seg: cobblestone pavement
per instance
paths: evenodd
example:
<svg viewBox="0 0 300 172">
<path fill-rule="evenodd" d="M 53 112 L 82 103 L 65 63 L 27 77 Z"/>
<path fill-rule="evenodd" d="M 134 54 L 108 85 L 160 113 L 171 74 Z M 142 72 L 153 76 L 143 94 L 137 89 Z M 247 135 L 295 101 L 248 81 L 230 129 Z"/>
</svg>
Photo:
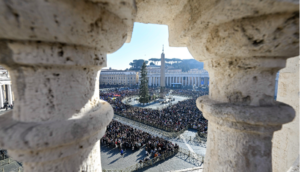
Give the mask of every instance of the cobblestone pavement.
<svg viewBox="0 0 300 172">
<path fill-rule="evenodd" d="M 140 104 L 138 103 L 140 102 L 133 100 L 136 98 L 138 98 L 138 96 L 134 97 L 133 97 L 131 102 L 126 103 L 127 98 L 123 99 L 123 103 L 133 106 L 143 108 L 159 109 L 163 109 L 169 106 L 170 105 L 169 103 L 167 104 L 161 104 L 157 102 L 158 103 L 154 103 L 154 102 L 144 106 Z M 173 105 L 178 103 L 178 101 L 181 101 L 189 99 L 188 97 L 187 97 L 172 95 L 173 99 L 174 97 L 175 99 L 176 100 L 171 102 L 172 106 Z"/>
</svg>

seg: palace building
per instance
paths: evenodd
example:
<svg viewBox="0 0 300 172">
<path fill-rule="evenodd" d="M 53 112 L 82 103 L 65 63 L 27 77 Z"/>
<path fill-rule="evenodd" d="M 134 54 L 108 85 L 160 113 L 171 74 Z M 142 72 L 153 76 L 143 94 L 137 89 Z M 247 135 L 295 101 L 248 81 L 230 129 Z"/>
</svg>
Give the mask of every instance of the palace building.
<svg viewBox="0 0 300 172">
<path fill-rule="evenodd" d="M 179 83 L 183 86 L 192 86 L 194 85 L 200 87 L 208 87 L 209 83 L 209 75 L 207 71 L 203 69 L 192 69 L 187 72 L 183 72 L 181 69 L 167 68 L 165 71 L 165 84 L 168 88 L 172 86 L 172 84 Z M 160 86 L 160 67 L 154 66 L 149 66 L 147 67 L 148 85 L 151 86 Z"/>
<path fill-rule="evenodd" d="M 110 68 L 111 69 L 107 69 L 101 70 L 100 77 L 100 84 L 103 85 L 128 85 L 128 86 L 137 84 L 138 80 L 138 72 L 132 71 L 119 70 L 115 70 Z"/>
<path fill-rule="evenodd" d="M 171 66 L 165 66 L 164 61 L 165 63 L 165 54 L 163 49 L 161 59 L 161 66 L 153 65 L 148 65 L 147 67 L 147 71 L 148 85 L 151 86 L 159 86 L 174 87 L 174 85 L 187 86 L 208 87 L 209 83 L 209 75 L 207 71 L 203 69 L 199 69 L 195 68 L 185 72 L 180 69 L 175 68 Z M 161 78 L 163 75 L 165 78 L 163 81 Z M 166 82 L 164 83 L 166 84 L 161 84 L 162 81 Z M 164 68 L 164 70 L 161 69 Z"/>
</svg>

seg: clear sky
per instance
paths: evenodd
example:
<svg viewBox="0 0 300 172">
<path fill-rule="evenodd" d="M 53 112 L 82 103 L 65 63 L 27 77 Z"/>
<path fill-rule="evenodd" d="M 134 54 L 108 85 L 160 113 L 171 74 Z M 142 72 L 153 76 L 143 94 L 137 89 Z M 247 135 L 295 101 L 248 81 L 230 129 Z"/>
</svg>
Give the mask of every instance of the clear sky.
<svg viewBox="0 0 300 172">
<path fill-rule="evenodd" d="M 113 53 L 107 55 L 107 68 L 112 67 L 110 68 L 117 69 L 123 69 L 130 68 L 129 63 L 136 59 L 143 59 L 147 60 L 151 58 L 160 58 L 162 50 L 162 45 L 164 45 L 165 58 L 170 58 L 191 59 L 193 58 L 186 47 L 169 47 L 168 39 L 169 35 L 168 30 L 168 26 L 164 25 L 150 24 L 135 23 L 134 25 L 132 37 L 130 43 L 125 43 L 120 49 Z"/>
</svg>

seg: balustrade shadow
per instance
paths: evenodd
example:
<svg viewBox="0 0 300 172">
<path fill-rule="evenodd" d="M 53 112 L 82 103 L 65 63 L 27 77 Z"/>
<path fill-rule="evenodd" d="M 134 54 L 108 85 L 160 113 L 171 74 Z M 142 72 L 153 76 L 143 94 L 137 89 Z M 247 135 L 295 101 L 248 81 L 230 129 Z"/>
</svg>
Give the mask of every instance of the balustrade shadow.
<svg viewBox="0 0 300 172">
<path fill-rule="evenodd" d="M 189 163 L 195 166 L 200 166 L 202 165 L 204 161 L 204 157 L 193 152 L 180 148 L 178 149 L 173 150 L 175 151 L 168 152 L 159 157 L 156 157 L 145 162 L 138 163 L 129 167 L 121 169 L 110 170 L 108 169 L 103 169 L 103 172 L 129 172 L 133 171 L 137 172 L 141 172 L 154 167 L 174 157 L 175 156 L 180 159 L 184 160 L 184 161 Z"/>
</svg>

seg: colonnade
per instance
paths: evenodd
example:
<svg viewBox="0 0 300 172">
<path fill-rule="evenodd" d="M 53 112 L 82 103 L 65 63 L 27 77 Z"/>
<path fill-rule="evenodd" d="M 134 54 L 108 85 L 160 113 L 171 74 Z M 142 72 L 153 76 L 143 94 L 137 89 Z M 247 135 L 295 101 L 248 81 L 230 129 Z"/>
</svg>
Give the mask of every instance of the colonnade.
<svg viewBox="0 0 300 172">
<path fill-rule="evenodd" d="M 209 78 L 207 77 L 200 77 L 194 76 L 188 77 L 182 76 L 178 77 L 172 76 L 173 77 L 166 76 L 165 79 L 165 85 L 167 86 L 171 86 L 172 83 L 181 83 L 183 87 L 184 86 L 194 86 L 192 85 L 201 86 L 208 86 L 209 84 Z M 153 77 L 149 76 L 148 79 L 148 85 L 151 86 L 160 86 L 160 77 Z"/>
<path fill-rule="evenodd" d="M 99 99 L 99 72 L 107 63 L 106 54 L 117 51 L 126 42 L 130 42 L 134 22 L 164 24 L 169 26 L 169 44 L 174 47 L 186 47 L 196 60 L 204 62 L 204 68 L 209 71 L 210 95 L 197 98 L 197 106 L 208 120 L 208 137 L 206 154 L 204 162 L 204 172 L 235 171 L 251 172 L 256 171 L 272 172 L 272 139 L 274 131 L 280 130 L 283 124 L 291 122 L 296 114 L 292 107 L 274 100 L 275 79 L 277 71 L 284 68 L 287 59 L 299 55 L 299 10 L 298 3 L 293 1 L 223 1 L 209 1 L 205 0 L 189 1 L 176 1 L 172 0 L 160 1 L 120 0 L 66 1 L 19 1 L 0 1 L 0 63 L 7 68 L 10 73 L 13 91 L 15 95 L 14 111 L 0 116 L 0 144 L 2 149 L 7 149 L 10 156 L 23 163 L 24 172 L 58 171 L 87 172 L 101 172 L 100 145 L 99 141 L 113 117 L 113 109 L 108 103 Z M 191 83 L 193 79 L 187 79 L 187 84 Z"/>
<path fill-rule="evenodd" d="M 0 85 L 0 107 L 4 107 L 4 103 L 7 102 L 9 104 L 13 104 L 13 95 L 12 91 L 11 86 L 10 84 L 3 84 L 5 85 Z"/>
<path fill-rule="evenodd" d="M 148 77 L 148 85 L 151 86 L 160 86 L 160 77 Z"/>
</svg>

